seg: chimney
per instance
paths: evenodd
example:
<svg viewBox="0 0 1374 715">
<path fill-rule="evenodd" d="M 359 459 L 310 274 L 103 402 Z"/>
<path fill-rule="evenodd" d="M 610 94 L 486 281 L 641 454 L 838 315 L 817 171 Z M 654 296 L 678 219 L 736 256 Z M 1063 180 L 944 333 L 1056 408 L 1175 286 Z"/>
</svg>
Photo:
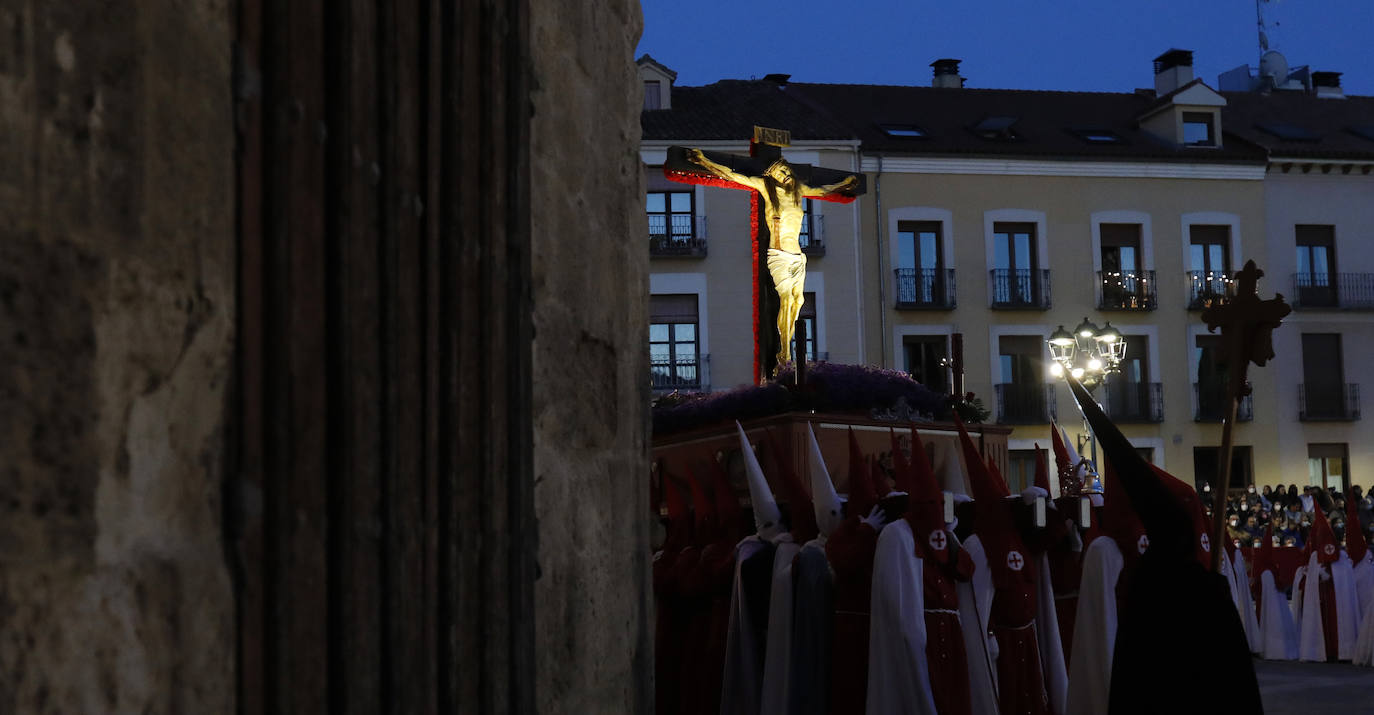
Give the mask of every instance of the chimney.
<svg viewBox="0 0 1374 715">
<path fill-rule="evenodd" d="M 962 88 L 964 84 L 964 78 L 959 76 L 960 59 L 943 58 L 935 61 L 930 65 L 933 69 L 932 87 L 941 88 Z"/>
<path fill-rule="evenodd" d="M 1193 55 L 1192 51 L 1178 49 L 1171 49 L 1154 59 L 1154 83 L 1157 96 L 1163 96 L 1194 80 L 1193 67 Z"/>
<path fill-rule="evenodd" d="M 1316 97 L 1324 98 L 1345 98 L 1340 82 L 1341 73 L 1330 71 L 1316 71 L 1311 74 L 1311 80 Z"/>
</svg>

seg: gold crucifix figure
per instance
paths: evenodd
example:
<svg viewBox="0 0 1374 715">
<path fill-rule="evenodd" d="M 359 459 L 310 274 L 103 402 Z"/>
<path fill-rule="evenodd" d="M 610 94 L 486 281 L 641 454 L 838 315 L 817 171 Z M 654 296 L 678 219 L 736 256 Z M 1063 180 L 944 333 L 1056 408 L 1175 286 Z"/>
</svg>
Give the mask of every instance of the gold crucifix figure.
<svg viewBox="0 0 1374 715">
<path fill-rule="evenodd" d="M 852 174 L 830 185 L 814 187 L 798 180 L 791 165 L 783 159 L 776 160 L 759 176 L 742 174 L 705 156 L 700 149 L 688 148 L 686 152 L 687 160 L 717 177 L 751 188 L 759 194 L 763 203 L 763 211 L 770 237 L 767 259 L 767 266 L 780 300 L 777 322 L 780 344 L 777 359 L 780 364 L 792 360 L 791 348 L 796 322 L 804 301 L 805 276 L 807 260 L 801 249 L 799 238 L 805 215 L 804 201 L 809 198 L 820 198 L 858 185 L 860 179 Z"/>
</svg>

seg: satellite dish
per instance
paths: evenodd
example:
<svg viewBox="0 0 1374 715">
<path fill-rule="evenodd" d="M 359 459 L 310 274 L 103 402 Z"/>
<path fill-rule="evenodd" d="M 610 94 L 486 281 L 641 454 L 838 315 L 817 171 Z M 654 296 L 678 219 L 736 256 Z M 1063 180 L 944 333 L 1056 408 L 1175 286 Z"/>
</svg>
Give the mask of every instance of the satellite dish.
<svg viewBox="0 0 1374 715">
<path fill-rule="evenodd" d="M 1279 52 L 1275 50 L 1270 50 L 1263 53 L 1260 59 L 1259 73 L 1261 78 L 1271 78 L 1273 87 L 1282 87 L 1286 82 L 1289 75 L 1289 66 L 1285 57 Z"/>
</svg>

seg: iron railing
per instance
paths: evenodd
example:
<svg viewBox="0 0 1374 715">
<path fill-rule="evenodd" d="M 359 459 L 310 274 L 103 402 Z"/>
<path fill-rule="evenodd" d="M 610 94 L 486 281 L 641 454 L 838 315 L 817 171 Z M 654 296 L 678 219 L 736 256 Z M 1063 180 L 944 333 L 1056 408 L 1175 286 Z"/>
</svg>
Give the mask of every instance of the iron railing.
<svg viewBox="0 0 1374 715">
<path fill-rule="evenodd" d="M 1299 383 L 1299 420 L 1304 421 L 1351 421 L 1360 419 L 1359 384 L 1331 382 L 1333 383 Z"/>
<path fill-rule="evenodd" d="M 674 214 L 669 217 L 661 214 L 648 215 L 650 255 L 658 257 L 705 257 L 707 253 L 707 244 L 706 217 L 681 214 Z"/>
<path fill-rule="evenodd" d="M 1155 273 L 1152 269 L 1147 271 L 1101 271 L 1097 272 L 1099 292 L 1098 309 L 1105 310 L 1147 311 L 1157 309 L 1157 297 Z"/>
<path fill-rule="evenodd" d="M 808 221 L 804 221 L 799 236 L 799 244 L 803 253 L 812 256 L 825 256 L 825 249 L 823 215 L 811 213 Z"/>
<path fill-rule="evenodd" d="M 1163 421 L 1162 383 L 1127 382 L 1119 379 L 1106 382 L 1103 391 L 1103 408 L 1112 419 L 1118 422 L 1157 423 Z"/>
<path fill-rule="evenodd" d="M 700 354 L 695 361 L 669 358 L 652 358 L 650 368 L 651 386 L 654 391 L 666 392 L 676 390 L 709 392 L 709 355 Z"/>
<path fill-rule="evenodd" d="M 1188 271 L 1186 275 L 1189 282 L 1189 295 L 1188 310 L 1200 310 L 1219 301 L 1228 300 L 1234 296 L 1234 280 L 1230 272 L 1210 271 Z"/>
<path fill-rule="evenodd" d="M 1291 304 L 1294 309 L 1314 309 L 1329 308 L 1349 310 L 1374 310 L 1374 273 L 1295 273 L 1292 277 L 1293 286 Z"/>
<path fill-rule="evenodd" d="M 1002 424 L 1047 424 L 1051 421 L 1057 419 L 1057 409 L 1054 385 L 1037 383 L 1007 383 L 995 385 L 998 422 Z"/>
<path fill-rule="evenodd" d="M 1228 387 L 1226 380 L 1209 380 L 1193 384 L 1194 398 L 1194 422 L 1220 422 L 1225 418 L 1227 411 Z M 1253 410 L 1252 397 L 1246 394 L 1237 405 L 1236 421 L 1253 421 Z"/>
<path fill-rule="evenodd" d="M 1051 307 L 1050 294 L 1050 269 L 992 269 L 990 275 L 991 307 L 997 309 L 1023 309 L 1044 310 Z"/>
<path fill-rule="evenodd" d="M 899 268 L 894 270 L 896 289 L 896 309 L 952 309 L 956 307 L 956 298 L 954 269 L 931 269 Z"/>
</svg>

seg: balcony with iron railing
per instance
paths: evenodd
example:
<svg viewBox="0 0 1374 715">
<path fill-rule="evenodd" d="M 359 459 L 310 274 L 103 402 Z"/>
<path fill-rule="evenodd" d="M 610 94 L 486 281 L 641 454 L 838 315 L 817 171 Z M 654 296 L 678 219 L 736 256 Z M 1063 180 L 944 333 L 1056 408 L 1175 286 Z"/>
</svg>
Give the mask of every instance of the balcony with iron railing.
<svg viewBox="0 0 1374 715">
<path fill-rule="evenodd" d="M 956 307 L 956 298 L 954 269 L 933 269 L 899 268 L 894 270 L 895 278 L 896 309 L 909 309 L 949 310 Z"/>
<path fill-rule="evenodd" d="M 809 221 L 803 221 L 801 230 L 799 234 L 799 243 L 802 253 L 812 257 L 820 257 L 825 255 L 826 251 L 824 237 L 824 216 L 819 214 L 808 214 Z"/>
<path fill-rule="evenodd" d="M 1292 279 L 1291 306 L 1296 309 L 1374 310 L 1374 273 L 1294 273 Z"/>
<path fill-rule="evenodd" d="M 1299 383 L 1299 421 L 1352 421 L 1361 419 L 1358 384 L 1332 382 L 1333 383 Z"/>
<path fill-rule="evenodd" d="M 651 389 L 656 392 L 686 391 L 691 392 L 706 392 L 710 390 L 709 381 L 709 355 L 701 354 L 694 360 L 688 360 L 668 358 L 651 358 Z"/>
<path fill-rule="evenodd" d="M 1121 380 L 1117 379 L 1109 380 L 1102 389 L 1102 408 L 1114 421 L 1122 423 L 1158 423 L 1163 421 L 1162 383 L 1132 382 Z"/>
<path fill-rule="evenodd" d="M 1194 398 L 1194 422 L 1220 422 L 1226 417 L 1227 411 L 1228 388 L 1227 381 L 1223 379 L 1213 379 L 1193 384 Z M 1237 421 L 1253 421 L 1253 410 L 1252 397 L 1246 394 L 1240 401 L 1237 407 L 1236 417 Z"/>
<path fill-rule="evenodd" d="M 1157 294 L 1154 270 L 1146 271 L 1098 271 L 1098 306 L 1099 310 L 1146 311 L 1155 310 L 1157 306 Z"/>
<path fill-rule="evenodd" d="M 660 214 L 648 215 L 650 251 L 651 257 L 693 257 L 698 258 L 707 256 L 707 224 L 705 216 L 694 216 L 683 214 L 674 214 L 667 216 Z"/>
<path fill-rule="evenodd" d="M 1188 310 L 1201 310 L 1220 300 L 1228 300 L 1234 296 L 1234 280 L 1230 272 L 1207 271 L 1188 271 L 1186 275 L 1189 283 L 1189 295 Z"/>
<path fill-rule="evenodd" d="M 1057 411 L 1055 390 L 1053 384 L 1032 383 L 1028 384 L 1016 383 L 995 384 L 995 391 L 997 402 L 997 421 L 1001 424 L 1047 424 L 1057 418 Z"/>
<path fill-rule="evenodd" d="M 1033 270 L 1027 269 L 994 269 L 989 272 L 990 302 L 993 309 L 1003 309 L 1046 310 L 1051 307 L 1050 292 L 1050 271 L 1046 269 Z"/>
</svg>

